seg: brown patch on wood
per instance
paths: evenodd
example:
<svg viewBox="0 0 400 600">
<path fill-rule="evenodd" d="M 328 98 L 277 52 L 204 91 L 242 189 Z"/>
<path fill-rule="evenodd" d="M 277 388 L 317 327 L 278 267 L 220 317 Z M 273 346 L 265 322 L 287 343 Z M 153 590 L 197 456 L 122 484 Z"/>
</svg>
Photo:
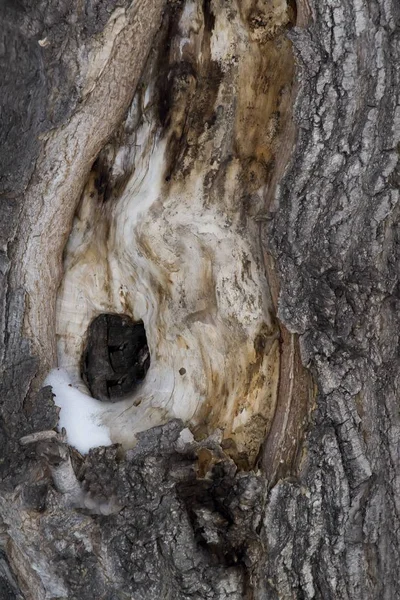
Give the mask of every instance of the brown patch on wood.
<svg viewBox="0 0 400 600">
<path fill-rule="evenodd" d="M 249 467 L 253 468 L 259 454 L 260 449 L 270 428 L 278 396 L 280 368 L 280 357 L 279 342 L 275 334 L 268 341 L 268 351 L 263 355 L 259 355 L 255 362 L 249 364 L 247 375 L 247 388 L 242 401 L 237 403 L 235 415 L 239 415 L 241 411 L 252 408 L 254 414 L 244 424 L 233 429 L 230 423 L 224 432 L 226 436 L 232 435 L 239 447 L 246 448 L 246 451 Z M 261 391 L 265 386 L 266 376 L 269 384 L 268 391 L 258 402 L 258 406 L 249 407 L 245 400 L 247 395 L 257 398 L 257 390 Z M 262 364 L 268 354 L 267 365 L 267 375 L 262 370 Z"/>
<path fill-rule="evenodd" d="M 274 416 L 272 424 L 260 456 L 260 463 L 271 485 L 279 479 L 295 473 L 301 456 L 302 444 L 307 427 L 309 423 L 315 391 L 311 375 L 305 368 L 301 361 L 299 343 L 297 335 L 289 333 L 284 325 L 280 324 L 282 338 L 280 368 L 278 397 Z"/>
<path fill-rule="evenodd" d="M 239 470 L 249 470 L 250 466 L 248 454 L 243 452 L 239 452 L 235 440 L 231 438 L 225 438 L 221 443 L 221 447 L 226 455 L 234 461 L 237 466 Z"/>
<path fill-rule="evenodd" d="M 277 142 L 285 126 L 290 107 L 291 92 L 294 76 L 294 62 L 291 44 L 282 34 L 272 40 L 268 40 L 261 44 L 251 42 L 248 54 L 240 67 L 238 103 L 235 128 L 235 150 L 237 155 L 244 167 L 243 173 L 246 179 L 246 186 L 250 194 L 270 181 L 271 176 L 280 147 Z"/>
<path fill-rule="evenodd" d="M 296 12 L 295 14 L 296 18 L 295 25 L 298 27 L 305 27 L 311 22 L 312 18 L 312 12 L 308 0 L 296 0 L 295 4 L 296 6 Z"/>
<path fill-rule="evenodd" d="M 198 462 L 197 463 L 197 474 L 196 474 L 198 478 L 204 478 L 211 469 L 215 462 L 215 458 L 213 454 L 210 449 L 204 448 L 200 448 L 197 453 Z"/>
<path fill-rule="evenodd" d="M 196 417 L 199 424 L 194 431 L 196 439 L 201 439 L 209 435 L 218 428 L 222 429 L 224 441 L 231 440 L 228 455 L 232 457 L 241 469 L 248 469 L 253 468 L 273 416 L 278 387 L 279 359 L 279 330 L 264 323 L 260 328 L 260 332 L 255 340 L 253 349 L 249 349 L 249 357 L 244 378 L 240 386 L 240 391 L 233 406 L 227 406 L 227 401 L 232 391 L 227 385 L 224 374 L 213 370 L 212 365 L 207 375 L 209 401 L 202 405 Z M 249 405 L 248 397 L 257 397 L 257 391 L 261 391 L 265 387 L 266 377 L 270 382 L 270 392 L 260 399 L 257 407 Z M 254 411 L 253 415 L 242 425 L 234 427 L 234 420 L 244 410 Z M 268 356 L 266 366 L 264 363 Z"/>
<path fill-rule="evenodd" d="M 252 39 L 261 43 L 272 39 L 289 27 L 293 26 L 296 21 L 297 8 L 294 1 L 278 0 L 268 0 L 268 3 L 263 0 L 242 0 L 239 4 L 241 15 L 250 32 Z"/>
</svg>

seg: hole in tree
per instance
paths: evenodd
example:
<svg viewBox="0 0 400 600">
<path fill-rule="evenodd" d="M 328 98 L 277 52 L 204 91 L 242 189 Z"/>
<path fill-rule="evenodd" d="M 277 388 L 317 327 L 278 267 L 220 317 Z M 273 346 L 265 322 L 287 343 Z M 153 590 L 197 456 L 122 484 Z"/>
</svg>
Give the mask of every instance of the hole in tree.
<svg viewBox="0 0 400 600">
<path fill-rule="evenodd" d="M 133 392 L 145 377 L 150 364 L 150 355 L 143 321 L 135 322 L 127 315 L 113 314 L 101 314 L 90 323 L 87 332 L 86 346 L 83 352 L 81 374 L 92 395 L 99 400 L 115 402 L 122 399 Z"/>
</svg>

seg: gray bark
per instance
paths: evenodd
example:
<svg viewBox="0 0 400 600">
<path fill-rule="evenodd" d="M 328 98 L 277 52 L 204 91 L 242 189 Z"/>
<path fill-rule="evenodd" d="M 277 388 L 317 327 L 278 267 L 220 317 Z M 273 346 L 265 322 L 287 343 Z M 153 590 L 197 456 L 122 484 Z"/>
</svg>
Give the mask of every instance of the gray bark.
<svg viewBox="0 0 400 600">
<path fill-rule="evenodd" d="M 127 451 L 116 445 L 92 450 L 85 458 L 69 447 L 62 435 L 42 434 L 56 429 L 58 416 L 49 387 L 40 389 L 47 370 L 55 364 L 55 318 L 57 289 L 62 279 L 62 256 L 78 203 L 94 162 L 107 142 L 119 146 L 127 110 L 158 44 L 172 36 L 180 5 L 153 0 L 136 2 L 105 0 L 54 2 L 1 2 L 1 114 L 0 325 L 1 338 L 0 475 L 0 597 L 6 599 L 219 599 L 394 599 L 400 597 L 399 566 L 399 266 L 398 221 L 400 117 L 400 6 L 393 0 L 313 0 L 297 4 L 297 25 L 281 34 L 291 39 L 296 63 L 295 93 L 288 99 L 277 152 L 266 175 L 270 185 L 257 221 L 280 341 L 280 382 L 274 415 L 256 462 L 245 464 L 228 451 L 218 430 L 195 440 L 183 422 L 176 419 L 139 434 L 137 446 Z M 217 2 L 202 6 L 210 21 Z M 101 51 L 112 39 L 112 50 L 102 63 Z M 243 3 L 244 23 L 253 4 Z"/>
<path fill-rule="evenodd" d="M 399 563 L 398 510 L 399 469 L 398 352 L 398 256 L 397 229 L 398 215 L 399 71 L 397 66 L 399 47 L 399 6 L 395 3 L 328 3 L 315 6 L 315 23 L 306 30 L 293 32 L 294 45 L 303 64 L 296 110 L 298 129 L 296 148 L 278 194 L 271 234 L 281 276 L 280 317 L 290 329 L 300 335 L 302 362 L 312 370 L 319 391 L 300 477 L 295 484 L 282 481 L 272 489 L 267 511 L 269 527 L 270 572 L 282 597 L 359 598 L 398 598 L 399 586 L 396 570 Z"/>
</svg>

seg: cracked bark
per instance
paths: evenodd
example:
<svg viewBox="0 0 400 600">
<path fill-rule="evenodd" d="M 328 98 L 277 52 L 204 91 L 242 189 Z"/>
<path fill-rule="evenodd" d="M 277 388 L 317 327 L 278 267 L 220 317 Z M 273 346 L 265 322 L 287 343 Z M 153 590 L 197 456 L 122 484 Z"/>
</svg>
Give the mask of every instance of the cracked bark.
<svg viewBox="0 0 400 600">
<path fill-rule="evenodd" d="M 280 342 L 280 375 L 276 409 L 256 465 L 251 471 L 217 430 L 196 440 L 179 419 L 138 434 L 138 445 L 126 451 L 117 446 L 94 449 L 84 458 L 58 440 L 52 453 L 49 440 L 23 445 L 19 439 L 56 428 L 58 416 L 49 388 L 40 389 L 45 374 L 55 363 L 55 322 L 56 292 L 62 276 L 62 257 L 76 207 L 97 156 L 121 125 L 147 61 L 151 61 L 166 4 L 153 0 L 134 4 L 110 0 L 56 4 L 43 2 L 1 2 L 3 49 L 1 59 L 3 90 L 1 97 L 2 161 L 0 325 L 1 335 L 1 519 L 0 594 L 1 598 L 136 599 L 169 598 L 340 599 L 392 599 L 400 597 L 397 569 L 399 562 L 399 378 L 399 330 L 398 214 L 400 110 L 399 105 L 400 9 L 394 0 L 337 0 L 298 2 L 296 26 L 285 33 L 292 41 L 296 64 L 293 118 L 285 120 L 262 208 L 257 219 Z M 80 505 L 51 477 L 55 453 L 65 460 Z M 241 20 L 262 28 L 252 3 L 242 4 Z M 241 161 L 247 160 L 246 140 L 243 136 Z M 217 3 L 211 3 L 207 19 L 217 10 Z M 40 279 L 35 274 L 36 264 L 41 264 Z M 161 35 L 173 36 L 173 27 Z"/>
</svg>

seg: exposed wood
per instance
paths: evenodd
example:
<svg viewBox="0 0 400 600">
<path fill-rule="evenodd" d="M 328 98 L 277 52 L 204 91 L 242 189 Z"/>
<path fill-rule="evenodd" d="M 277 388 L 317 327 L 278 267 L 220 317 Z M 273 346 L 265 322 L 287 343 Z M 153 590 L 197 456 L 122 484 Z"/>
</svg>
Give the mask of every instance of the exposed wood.
<svg viewBox="0 0 400 600">
<path fill-rule="evenodd" d="M 399 566 L 399 291 L 398 221 L 400 118 L 400 9 L 396 0 L 256 1 L 79 0 L 30 2 L 0 2 L 2 53 L 0 208 L 0 476 L 0 598 L 21 600 L 84 599 L 392 600 L 400 597 Z M 56 433 L 59 414 L 50 387 L 40 388 L 48 371 L 57 364 L 68 369 L 75 386 L 87 391 L 80 376 L 88 326 L 100 313 L 119 313 L 144 322 L 152 361 L 144 383 L 103 413 L 115 445 L 93 449 L 85 457 L 67 444 L 68 432 Z M 101 351 L 110 356 L 106 339 Z"/>
</svg>

